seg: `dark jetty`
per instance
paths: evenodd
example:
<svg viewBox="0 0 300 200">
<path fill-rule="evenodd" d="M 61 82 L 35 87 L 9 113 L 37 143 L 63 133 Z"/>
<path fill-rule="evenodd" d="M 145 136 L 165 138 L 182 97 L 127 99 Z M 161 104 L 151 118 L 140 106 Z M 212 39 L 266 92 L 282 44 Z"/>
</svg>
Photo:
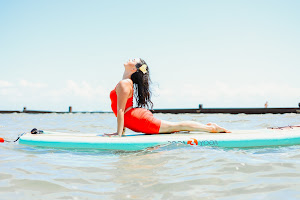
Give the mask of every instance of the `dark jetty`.
<svg viewBox="0 0 300 200">
<path fill-rule="evenodd" d="M 72 108 L 70 105 L 69 110 L 70 111 L 50 111 L 34 110 L 29 110 L 25 107 L 24 106 L 23 111 L 11 110 L 12 111 L 6 110 L 0 110 L 0 113 L 5 114 L 16 113 L 20 113 L 37 114 L 54 114 L 52 113 L 58 114 L 75 113 L 112 113 L 110 112 L 94 111 L 91 112 L 87 111 L 79 111 L 74 112 L 73 113 Z"/>
<path fill-rule="evenodd" d="M 242 114 L 240 113 L 249 114 L 275 114 L 294 113 L 299 113 L 300 115 L 300 108 L 207 108 L 203 109 L 204 108 L 200 109 L 156 109 L 151 112 L 156 113 L 171 113 L 175 114 L 186 113 L 193 113 L 212 114 L 221 114 L 219 113 L 228 114 Z"/>
<path fill-rule="evenodd" d="M 198 108 L 192 109 L 156 109 L 151 111 L 154 113 L 162 113 L 179 114 L 188 113 L 193 114 L 191 113 L 206 114 L 242 114 L 240 113 L 249 114 L 276 114 L 295 113 L 300 114 L 300 104 L 299 102 L 299 107 L 287 108 L 203 108 L 201 103 Z M 6 114 L 13 113 L 18 113 L 39 114 L 44 114 L 55 113 L 59 114 L 72 113 L 111 113 L 113 112 L 109 112 L 95 111 L 94 112 L 82 111 L 76 112 L 72 111 L 72 107 L 70 106 L 68 111 L 64 112 L 50 111 L 45 111 L 29 110 L 25 107 L 24 106 L 23 111 L 12 110 L 12 111 L 5 110 L 1 111 L 0 109 L 0 113 Z"/>
<path fill-rule="evenodd" d="M 203 104 L 199 104 L 199 107 L 196 109 L 156 109 L 151 112 L 156 113 L 171 113 L 175 114 L 186 113 L 193 113 L 214 114 L 242 114 L 240 113 L 247 114 L 274 114 L 295 113 L 299 113 L 300 115 L 300 104 L 299 102 L 298 107 L 290 108 L 203 108 Z"/>
</svg>

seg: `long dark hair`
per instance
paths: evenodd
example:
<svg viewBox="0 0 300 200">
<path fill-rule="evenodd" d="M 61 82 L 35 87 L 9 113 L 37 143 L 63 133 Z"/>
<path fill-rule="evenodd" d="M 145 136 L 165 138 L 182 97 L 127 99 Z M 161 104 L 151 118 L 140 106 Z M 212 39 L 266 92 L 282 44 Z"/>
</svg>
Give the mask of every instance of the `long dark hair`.
<svg viewBox="0 0 300 200">
<path fill-rule="evenodd" d="M 131 75 L 131 78 L 134 84 L 134 96 L 136 100 L 137 104 L 138 107 L 142 107 L 150 109 L 153 109 L 153 104 L 151 100 L 151 93 L 152 95 L 150 88 L 151 81 L 149 72 L 149 68 L 145 61 L 142 59 L 139 60 L 142 62 L 140 62 L 135 65 L 137 69 L 137 71 Z M 140 67 L 144 65 L 145 63 L 147 72 L 145 73 L 139 69 Z"/>
</svg>

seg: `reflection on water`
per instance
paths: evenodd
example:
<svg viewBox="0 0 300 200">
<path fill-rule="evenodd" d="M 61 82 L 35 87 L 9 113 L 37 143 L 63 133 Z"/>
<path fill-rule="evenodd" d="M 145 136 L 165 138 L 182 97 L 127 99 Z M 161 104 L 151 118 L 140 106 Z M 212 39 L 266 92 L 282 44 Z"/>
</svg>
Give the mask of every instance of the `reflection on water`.
<svg viewBox="0 0 300 200">
<path fill-rule="evenodd" d="M 300 195 L 300 146 L 272 147 L 273 148 L 221 149 L 212 147 L 188 146 L 177 144 L 168 145 L 163 147 L 134 152 L 116 151 L 36 148 L 19 145 L 15 143 L 0 144 L 0 189 L 1 199 L 182 199 L 187 197 L 194 199 L 299 199 Z M 113 114 L 46 114 L 42 115 L 20 114 L 1 114 L 0 119 L 0 136 L 13 141 L 21 133 L 30 130 L 35 127 L 39 129 L 67 132 L 96 133 L 114 132 L 116 125 L 116 120 Z M 181 115 L 157 114 L 156 116 L 165 120 L 195 120 L 202 123 L 215 122 L 229 129 L 258 129 L 273 126 L 300 124 L 300 115 L 295 114 L 275 115 L 219 115 L 185 114 Z"/>
</svg>

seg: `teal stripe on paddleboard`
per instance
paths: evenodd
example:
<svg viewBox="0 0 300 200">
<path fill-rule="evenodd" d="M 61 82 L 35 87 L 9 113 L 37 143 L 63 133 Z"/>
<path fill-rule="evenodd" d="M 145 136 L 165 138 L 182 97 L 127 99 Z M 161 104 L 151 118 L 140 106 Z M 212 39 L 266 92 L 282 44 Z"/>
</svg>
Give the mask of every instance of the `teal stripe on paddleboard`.
<svg viewBox="0 0 300 200">
<path fill-rule="evenodd" d="M 20 139 L 19 142 L 21 144 L 40 147 L 62 148 L 68 148 L 89 149 L 98 149 L 115 150 L 119 150 L 134 151 L 141 150 L 145 149 L 149 147 L 153 147 L 164 143 L 153 142 L 149 143 L 95 143 L 75 142 L 69 142 L 63 141 L 65 142 L 51 141 L 44 141 L 24 140 Z"/>
<path fill-rule="evenodd" d="M 278 146 L 295 145 L 300 144 L 300 138 L 289 138 L 281 139 L 283 138 L 279 139 L 263 139 L 241 140 L 234 140 L 228 141 L 222 140 L 216 140 L 213 145 L 208 144 L 210 143 L 198 144 L 198 146 L 208 146 L 227 147 L 234 147 L 238 148 L 249 147 L 254 147 L 273 146 Z"/>
</svg>

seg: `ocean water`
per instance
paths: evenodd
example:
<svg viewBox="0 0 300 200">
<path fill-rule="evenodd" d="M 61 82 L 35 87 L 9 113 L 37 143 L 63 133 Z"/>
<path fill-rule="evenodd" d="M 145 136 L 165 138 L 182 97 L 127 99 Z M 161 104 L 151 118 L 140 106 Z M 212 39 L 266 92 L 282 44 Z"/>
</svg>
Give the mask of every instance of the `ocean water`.
<svg viewBox="0 0 300 200">
<path fill-rule="evenodd" d="M 19 145 L 18 143 L 0 143 L 0 199 L 122 199 L 200 199 L 204 200 L 215 199 L 229 200 L 242 199 L 300 199 L 300 146 L 270 147 L 266 148 L 226 149 L 177 145 L 171 145 L 153 150 L 147 150 L 134 152 L 90 150 L 86 151 L 58 149 L 36 148 Z M 34 127 L 45 130 L 68 132 L 97 133 L 108 133 L 116 131 L 116 119 L 113 114 L 0 114 L 0 136 L 8 140 L 15 140 L 20 133 L 29 131 Z M 277 115 L 271 114 L 262 115 L 196 114 L 155 114 L 158 118 L 171 121 L 188 120 L 193 120 L 203 123 L 214 122 L 229 129 L 259 129 L 271 126 L 280 126 L 300 124 L 300 114 L 292 114 Z"/>
</svg>

